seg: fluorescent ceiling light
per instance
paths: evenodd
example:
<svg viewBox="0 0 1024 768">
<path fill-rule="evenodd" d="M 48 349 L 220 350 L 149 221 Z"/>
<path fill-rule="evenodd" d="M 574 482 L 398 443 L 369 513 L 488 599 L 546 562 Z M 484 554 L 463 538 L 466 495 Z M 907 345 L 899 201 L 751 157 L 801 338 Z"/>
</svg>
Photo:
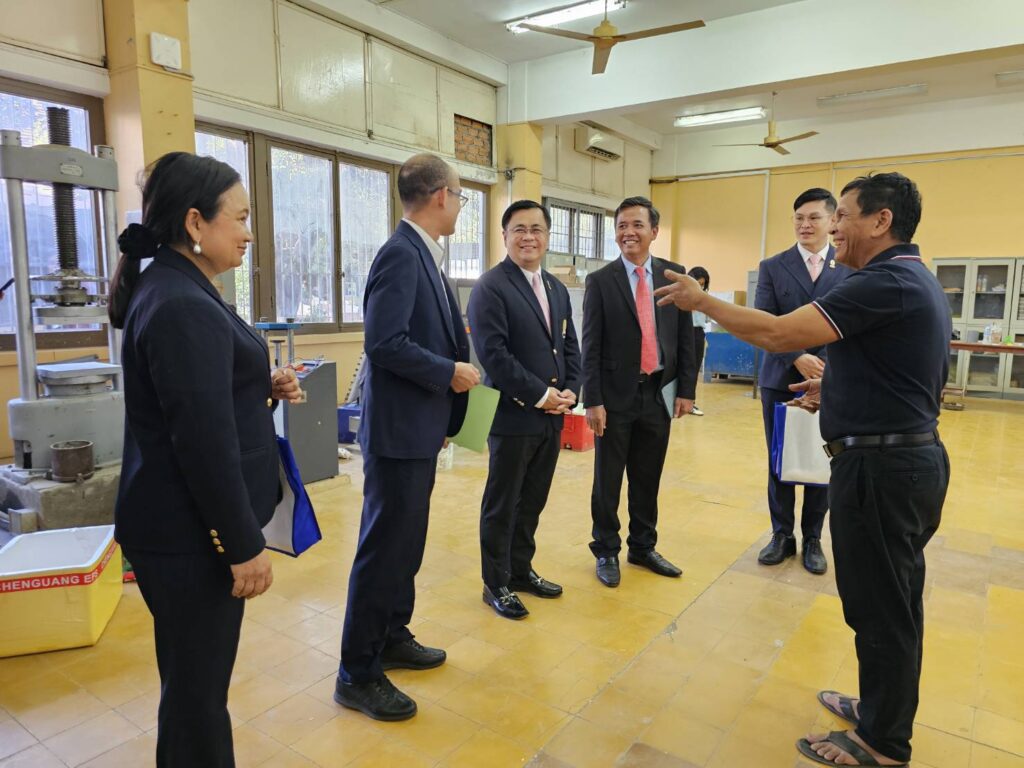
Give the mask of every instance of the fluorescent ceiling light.
<svg viewBox="0 0 1024 768">
<path fill-rule="evenodd" d="M 908 96 L 923 95 L 928 92 L 928 85 L 923 83 L 886 88 L 830 95 L 816 98 L 818 107 L 825 107 L 854 102 L 872 101 L 882 99 Z"/>
<path fill-rule="evenodd" d="M 995 78 L 997 86 L 1013 85 L 1018 84 L 1024 84 L 1024 70 L 1017 70 L 1015 71 L 1007 71 L 995 73 Z"/>
<path fill-rule="evenodd" d="M 605 11 L 605 0 L 594 0 L 514 20 L 506 24 L 506 28 L 513 33 L 522 33 L 530 31 L 519 26 L 522 22 L 540 26 L 552 26 L 594 16 L 603 15 Z M 607 5 L 608 12 L 619 10 L 625 7 L 627 0 L 608 0 Z"/>
<path fill-rule="evenodd" d="M 760 119 L 765 117 L 766 111 L 764 107 L 753 107 L 722 111 L 709 113 L 677 116 L 674 121 L 675 127 L 689 127 L 737 122 Z"/>
</svg>

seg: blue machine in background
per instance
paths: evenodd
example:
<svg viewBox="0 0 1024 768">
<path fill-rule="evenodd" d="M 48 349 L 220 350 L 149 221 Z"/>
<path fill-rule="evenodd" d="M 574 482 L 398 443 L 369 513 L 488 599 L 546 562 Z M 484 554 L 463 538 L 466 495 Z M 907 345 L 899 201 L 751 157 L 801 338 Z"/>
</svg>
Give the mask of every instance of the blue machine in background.
<svg viewBox="0 0 1024 768">
<path fill-rule="evenodd" d="M 723 331 L 706 333 L 707 348 L 703 369 L 703 382 L 710 382 L 715 374 L 755 379 L 760 360 L 757 348 Z"/>
</svg>

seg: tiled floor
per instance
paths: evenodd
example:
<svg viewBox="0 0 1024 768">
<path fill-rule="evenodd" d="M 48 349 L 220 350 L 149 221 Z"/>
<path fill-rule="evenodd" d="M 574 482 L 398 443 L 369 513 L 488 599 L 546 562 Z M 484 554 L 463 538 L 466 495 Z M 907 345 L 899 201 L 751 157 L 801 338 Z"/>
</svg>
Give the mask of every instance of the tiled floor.
<svg viewBox="0 0 1024 768">
<path fill-rule="evenodd" d="M 770 530 L 764 499 L 764 453 L 760 409 L 744 384 L 704 384 L 699 401 L 708 415 L 675 426 L 661 496 L 660 551 L 686 570 L 682 580 L 665 579 L 625 564 L 621 588 L 609 591 L 595 580 L 590 552 L 588 504 L 593 454 L 562 453 L 550 505 L 541 518 L 537 570 L 567 587 L 562 600 L 525 599 L 532 614 L 517 624 L 498 618 L 481 603 L 477 541 L 479 500 L 486 469 L 483 456 L 457 452 L 454 468 L 439 474 L 414 626 L 420 641 L 448 649 L 449 663 L 435 671 L 392 673 L 396 683 L 419 699 L 419 715 L 407 723 L 381 724 L 334 705 L 332 697 L 347 576 L 357 535 L 360 506 L 358 464 L 346 468 L 356 476 L 321 483 L 312 490 L 326 539 L 298 560 L 275 557 L 275 585 L 269 594 L 249 603 L 231 697 L 238 765 L 271 767 L 332 766 L 500 768 L 504 766 L 670 768 L 804 765 L 793 743 L 811 728 L 838 727 L 814 699 L 822 687 L 855 691 L 856 662 L 831 575 L 813 578 L 792 561 L 771 570 L 754 561 Z M 928 551 L 927 632 L 922 697 L 914 739 L 915 768 L 1024 768 L 1024 404 L 972 399 L 964 412 L 944 412 L 941 426 L 954 470 L 942 528 Z M 116 616 L 94 648 L 0 660 L 0 766 L 145 766 L 153 764 L 158 689 L 149 619 L 135 586 L 127 586 Z"/>
</svg>

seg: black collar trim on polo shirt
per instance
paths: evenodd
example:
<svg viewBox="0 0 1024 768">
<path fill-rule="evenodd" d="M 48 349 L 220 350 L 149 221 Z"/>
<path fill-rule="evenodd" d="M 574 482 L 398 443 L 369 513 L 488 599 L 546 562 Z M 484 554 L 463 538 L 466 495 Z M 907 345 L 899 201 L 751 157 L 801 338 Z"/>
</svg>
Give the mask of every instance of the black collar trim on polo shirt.
<svg viewBox="0 0 1024 768">
<path fill-rule="evenodd" d="M 908 243 L 902 243 L 891 247 L 879 253 L 868 262 L 869 265 L 897 258 L 904 260 L 921 260 L 919 245 Z"/>
</svg>

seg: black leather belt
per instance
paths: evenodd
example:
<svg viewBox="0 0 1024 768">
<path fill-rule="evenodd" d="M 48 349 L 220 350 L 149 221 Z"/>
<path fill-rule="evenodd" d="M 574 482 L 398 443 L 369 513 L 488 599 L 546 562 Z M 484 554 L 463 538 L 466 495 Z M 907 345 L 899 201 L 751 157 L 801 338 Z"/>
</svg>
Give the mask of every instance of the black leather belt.
<svg viewBox="0 0 1024 768">
<path fill-rule="evenodd" d="M 646 383 L 656 377 L 660 379 L 663 370 L 658 370 L 649 374 L 641 372 L 639 375 L 638 383 L 642 384 Z"/>
<path fill-rule="evenodd" d="M 829 442 L 822 447 L 829 457 L 836 457 L 847 449 L 856 448 L 874 448 L 927 445 L 939 442 L 939 435 L 937 431 L 924 433 L 848 436 Z"/>
</svg>

